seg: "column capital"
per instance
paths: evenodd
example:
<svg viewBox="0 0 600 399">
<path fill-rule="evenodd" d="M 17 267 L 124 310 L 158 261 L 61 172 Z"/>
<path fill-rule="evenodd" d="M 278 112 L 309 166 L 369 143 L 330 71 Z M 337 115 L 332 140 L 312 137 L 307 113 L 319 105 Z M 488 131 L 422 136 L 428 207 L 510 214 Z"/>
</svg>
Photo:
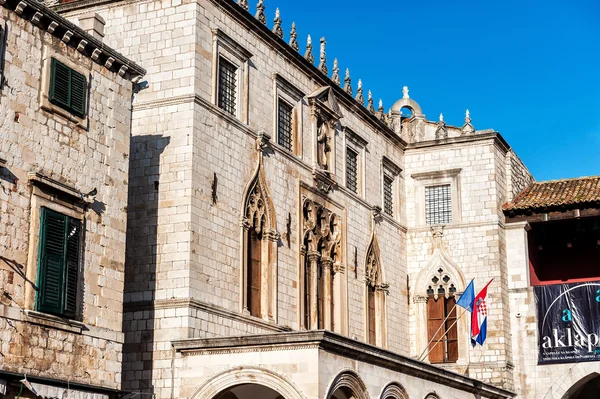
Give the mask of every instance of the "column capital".
<svg viewBox="0 0 600 399">
<path fill-rule="evenodd" d="M 415 295 L 413 298 L 413 303 L 427 303 L 429 297 L 420 295 Z"/>
</svg>

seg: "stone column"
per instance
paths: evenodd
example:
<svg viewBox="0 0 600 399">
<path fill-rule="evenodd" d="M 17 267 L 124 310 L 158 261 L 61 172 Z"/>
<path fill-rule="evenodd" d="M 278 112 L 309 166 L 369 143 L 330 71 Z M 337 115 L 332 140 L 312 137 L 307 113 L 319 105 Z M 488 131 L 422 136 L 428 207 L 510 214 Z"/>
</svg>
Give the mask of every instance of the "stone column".
<svg viewBox="0 0 600 399">
<path fill-rule="evenodd" d="M 332 331 L 332 309 L 333 303 L 332 298 L 332 267 L 333 263 L 332 259 L 328 257 L 324 257 L 321 261 L 321 266 L 323 269 L 324 299 L 323 297 L 324 305 L 324 328 Z"/>
<path fill-rule="evenodd" d="M 240 288 L 242 313 L 246 314 L 250 314 L 248 307 L 248 300 L 247 285 L 248 277 L 247 273 L 248 267 L 247 263 L 248 261 L 248 253 L 249 248 L 248 237 L 248 233 L 252 226 L 249 219 L 245 218 L 240 219 L 241 233 L 241 240 L 242 244 L 241 249 L 241 272 L 240 270 L 242 286 Z"/>
<path fill-rule="evenodd" d="M 347 336 L 347 322 L 348 318 L 347 309 L 347 301 L 344 288 L 345 286 L 344 281 L 345 269 L 343 264 L 339 262 L 335 262 L 332 267 L 333 272 L 333 330 L 337 333 Z"/>
<path fill-rule="evenodd" d="M 262 318 L 268 318 L 268 320 L 275 321 L 276 317 L 277 270 L 277 245 L 279 238 L 279 234 L 273 230 L 265 230 L 263 233 L 263 241 L 261 257 L 261 308 Z"/>
<path fill-rule="evenodd" d="M 317 287 L 318 281 L 317 277 L 318 269 L 318 263 L 320 258 L 320 254 L 315 251 L 307 253 L 309 263 L 308 278 L 310 282 L 310 303 L 309 309 L 310 329 L 318 329 L 318 315 L 317 308 L 318 304 L 317 299 Z"/>
<path fill-rule="evenodd" d="M 416 343 L 415 341 L 416 352 L 415 356 L 420 356 L 426 348 L 429 341 L 428 330 L 427 306 L 428 296 L 414 296 L 413 299 L 416 308 L 415 313 L 416 321 L 415 319 L 416 327 Z M 427 358 L 423 361 L 427 362 Z"/>
</svg>

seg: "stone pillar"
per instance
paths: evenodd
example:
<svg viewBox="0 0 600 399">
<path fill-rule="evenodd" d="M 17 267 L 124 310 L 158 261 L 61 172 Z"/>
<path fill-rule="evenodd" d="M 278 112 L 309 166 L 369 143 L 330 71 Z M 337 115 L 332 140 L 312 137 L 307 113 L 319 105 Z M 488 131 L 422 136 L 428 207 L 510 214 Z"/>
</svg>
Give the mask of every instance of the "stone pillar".
<svg viewBox="0 0 600 399">
<path fill-rule="evenodd" d="M 248 297 L 247 288 L 248 274 L 247 276 L 248 266 L 247 264 L 248 260 L 248 236 L 249 231 L 252 226 L 250 222 L 247 218 L 243 218 L 240 220 L 241 232 L 241 240 L 242 244 L 240 253 L 241 259 L 241 270 L 240 272 L 242 285 L 240 288 L 241 299 L 240 301 L 243 314 L 250 314 L 248 307 Z"/>
<path fill-rule="evenodd" d="M 332 268 L 333 262 L 331 258 L 325 257 L 321 261 L 321 266 L 323 269 L 323 275 L 324 293 L 323 297 L 324 305 L 324 318 L 323 316 L 324 324 L 324 328 L 329 330 L 333 330 L 332 325 L 332 308 L 333 304 L 332 287 Z"/>
<path fill-rule="evenodd" d="M 416 334 L 415 341 L 416 352 L 415 356 L 420 356 L 426 348 L 429 341 L 428 329 L 427 328 L 428 323 L 427 312 L 427 306 L 428 296 L 418 295 L 413 297 L 413 303 L 415 304 L 416 328 Z M 427 358 L 422 361 L 428 362 Z"/>
<path fill-rule="evenodd" d="M 310 293 L 309 316 L 310 322 L 309 329 L 318 329 L 318 314 L 317 309 L 318 305 L 317 298 L 317 288 L 318 281 L 317 277 L 318 269 L 318 264 L 320 256 L 318 252 L 314 251 L 307 254 L 309 265 L 308 275 L 307 277 L 310 282 Z"/>
<path fill-rule="evenodd" d="M 338 261 L 333 264 L 333 282 L 332 286 L 333 292 L 333 328 L 334 332 L 344 335 L 348 335 L 348 327 L 347 300 L 344 288 L 347 286 L 344 284 L 345 270 L 344 265 Z"/>
</svg>

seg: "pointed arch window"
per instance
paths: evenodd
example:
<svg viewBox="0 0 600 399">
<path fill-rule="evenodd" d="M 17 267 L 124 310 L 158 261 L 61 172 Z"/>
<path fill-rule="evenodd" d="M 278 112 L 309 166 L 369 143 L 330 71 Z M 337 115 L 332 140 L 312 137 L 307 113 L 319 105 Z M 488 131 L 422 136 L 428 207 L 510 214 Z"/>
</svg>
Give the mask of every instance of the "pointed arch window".
<svg viewBox="0 0 600 399">
<path fill-rule="evenodd" d="M 277 317 L 276 295 L 277 291 L 275 285 L 277 273 L 277 242 L 280 236 L 276 231 L 275 211 L 267 187 L 262 164 L 262 155 L 259 155 L 259 163 L 254 175 L 246 189 L 241 220 L 242 231 L 241 282 L 241 307 L 243 312 L 262 319 L 276 321 Z"/>
<path fill-rule="evenodd" d="M 368 343 L 382 347 L 387 347 L 386 316 L 386 308 L 385 299 L 390 285 L 383 283 L 379 248 L 376 236 L 373 234 L 367 251 L 366 262 L 366 273 L 365 277 L 366 285 L 365 291 L 366 327 L 366 339 Z"/>
<path fill-rule="evenodd" d="M 427 289 L 427 308 L 429 348 L 429 361 L 432 363 L 455 363 L 458 359 L 458 336 L 456 299 L 455 295 L 457 290 L 449 274 L 446 273 L 444 269 L 440 267 L 435 275 L 430 278 L 429 285 Z"/>
</svg>

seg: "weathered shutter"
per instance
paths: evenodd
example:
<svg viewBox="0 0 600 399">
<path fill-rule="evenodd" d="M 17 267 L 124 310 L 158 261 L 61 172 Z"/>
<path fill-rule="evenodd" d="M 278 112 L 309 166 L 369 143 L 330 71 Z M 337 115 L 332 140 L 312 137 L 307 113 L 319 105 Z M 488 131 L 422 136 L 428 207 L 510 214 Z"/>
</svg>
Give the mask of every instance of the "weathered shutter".
<svg viewBox="0 0 600 399">
<path fill-rule="evenodd" d="M 446 346 L 446 354 L 447 358 L 446 361 L 451 362 L 456 362 L 458 359 L 458 336 L 457 329 L 456 300 L 454 296 L 452 296 L 445 300 L 445 313 L 448 318 L 447 319 L 445 329 L 448 332 L 445 338 L 447 343 Z"/>
<path fill-rule="evenodd" d="M 85 113 L 85 109 L 87 88 L 85 76 L 77 72 L 72 70 L 71 73 L 70 91 L 71 89 L 70 98 L 70 107 L 73 113 L 78 116 L 83 117 Z"/>
<path fill-rule="evenodd" d="M 367 316 L 368 322 L 368 342 L 373 345 L 377 344 L 376 343 L 376 321 L 375 292 L 375 288 L 369 285 L 367 288 L 367 292 L 368 300 L 367 298 L 368 306 L 368 318 Z"/>
<path fill-rule="evenodd" d="M 261 241 L 253 228 L 249 231 L 249 237 L 248 242 L 249 246 L 247 278 L 248 309 L 252 316 L 261 317 L 261 256 Z"/>
<path fill-rule="evenodd" d="M 70 100 L 71 86 L 71 69 L 65 65 L 53 58 L 51 61 L 50 84 L 49 95 L 49 100 L 53 103 L 58 105 L 66 109 L 70 109 L 71 98 Z"/>
<path fill-rule="evenodd" d="M 0 90 L 2 90 L 4 86 L 5 63 L 5 56 L 7 44 L 7 25 L 3 26 L 0 26 Z"/>
<path fill-rule="evenodd" d="M 40 243 L 39 251 L 38 304 L 38 310 L 42 312 L 57 314 L 61 314 L 63 310 L 62 303 L 64 292 L 65 258 L 65 234 L 67 221 L 65 216 L 46 208 L 42 208 Z"/>
<path fill-rule="evenodd" d="M 80 253 L 81 223 L 79 220 L 68 218 L 68 227 L 66 241 L 66 269 L 64 303 L 64 316 L 74 317 L 76 313 L 79 266 Z"/>
<path fill-rule="evenodd" d="M 445 349 L 443 340 L 436 344 L 436 342 L 445 334 L 444 327 L 440 328 L 444 317 L 444 297 L 442 296 L 435 300 L 433 296 L 430 296 L 427 301 L 428 315 L 428 335 L 430 343 L 428 351 L 430 350 L 429 357 L 430 363 L 439 363 L 444 361 L 444 355 Z"/>
</svg>

